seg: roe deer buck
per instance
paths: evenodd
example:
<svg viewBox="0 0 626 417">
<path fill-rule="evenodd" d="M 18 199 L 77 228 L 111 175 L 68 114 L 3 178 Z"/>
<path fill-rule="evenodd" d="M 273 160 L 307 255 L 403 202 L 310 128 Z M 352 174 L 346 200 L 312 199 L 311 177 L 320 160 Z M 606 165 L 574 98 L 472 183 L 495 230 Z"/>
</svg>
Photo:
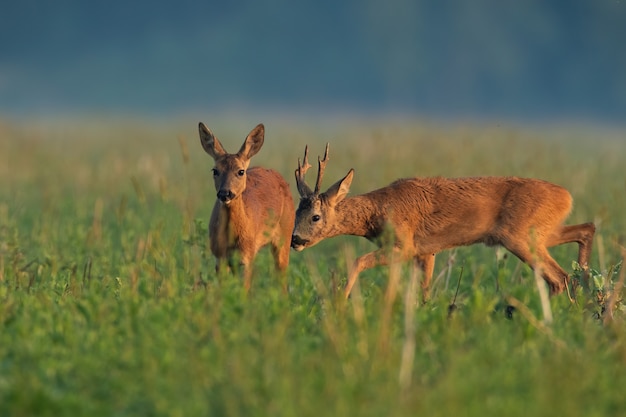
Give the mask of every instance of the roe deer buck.
<svg viewBox="0 0 626 417">
<path fill-rule="evenodd" d="M 502 245 L 533 269 L 538 268 L 553 294 L 561 293 L 565 288 L 569 276 L 550 255 L 546 248 L 574 241 L 579 245 L 578 261 L 585 272 L 588 267 L 595 227 L 593 223 L 566 226 L 561 224 L 571 211 L 572 198 L 568 191 L 557 185 L 541 180 L 515 177 L 433 178 L 416 178 L 400 179 L 385 187 L 357 196 L 346 198 L 354 173 L 353 169 L 325 192 L 320 193 L 321 181 L 328 158 L 328 144 L 323 159 L 318 158 L 319 168 L 314 192 L 306 185 L 304 177 L 310 166 L 307 159 L 308 147 L 306 147 L 302 164 L 299 159 L 295 175 L 300 199 L 291 245 L 297 252 L 314 245 L 323 239 L 339 235 L 362 236 L 378 244 L 380 249 L 358 258 L 349 274 L 345 294 L 347 298 L 361 271 L 396 260 L 413 260 L 423 271 L 423 301 L 427 299 L 436 254 L 445 249 L 477 243 L 489 245 Z M 385 229 L 393 232 L 393 247 L 391 257 L 381 241 Z"/>
<path fill-rule="evenodd" d="M 280 174 L 275 171 L 259 167 L 248 168 L 251 159 L 261 148 L 264 142 L 264 127 L 261 123 L 252 130 L 237 153 L 232 155 L 226 152 L 217 138 L 203 123 L 199 123 L 199 134 L 202 147 L 216 162 L 212 170 L 217 196 L 209 224 L 210 248 L 217 261 L 217 273 L 226 261 L 229 268 L 234 268 L 234 255 L 237 250 L 240 255 L 239 263 L 243 266 L 245 290 L 250 290 L 252 274 L 252 263 L 259 249 L 267 244 L 271 245 L 276 268 L 281 275 L 283 290 L 287 291 L 286 270 L 289 262 L 290 240 L 295 217 L 293 200 L 287 183 Z"/>
</svg>

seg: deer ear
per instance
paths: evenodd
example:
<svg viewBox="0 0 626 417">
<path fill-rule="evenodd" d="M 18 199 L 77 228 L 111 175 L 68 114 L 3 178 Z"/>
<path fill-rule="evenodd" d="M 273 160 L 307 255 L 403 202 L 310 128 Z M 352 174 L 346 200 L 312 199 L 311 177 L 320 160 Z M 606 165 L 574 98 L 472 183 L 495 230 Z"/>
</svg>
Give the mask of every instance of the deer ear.
<svg viewBox="0 0 626 417">
<path fill-rule="evenodd" d="M 215 159 L 226 154 L 226 152 L 217 138 L 201 121 L 199 124 L 199 131 L 200 141 L 202 146 L 205 151 Z"/>
<path fill-rule="evenodd" d="M 345 177 L 334 184 L 324 193 L 328 198 L 330 205 L 334 206 L 344 199 L 348 193 L 354 175 L 354 171 L 355 170 L 351 169 Z"/>
<path fill-rule="evenodd" d="M 253 157 L 261 148 L 264 142 L 264 124 L 259 124 L 251 131 L 247 137 L 238 153 L 239 156 L 245 159 L 249 159 Z"/>
</svg>

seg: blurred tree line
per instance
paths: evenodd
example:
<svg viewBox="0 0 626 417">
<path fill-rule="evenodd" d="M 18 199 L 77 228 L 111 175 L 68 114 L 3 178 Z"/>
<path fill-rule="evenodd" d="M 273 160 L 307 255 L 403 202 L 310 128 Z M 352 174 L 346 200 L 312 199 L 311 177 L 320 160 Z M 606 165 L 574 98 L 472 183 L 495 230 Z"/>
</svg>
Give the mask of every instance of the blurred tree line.
<svg viewBox="0 0 626 417">
<path fill-rule="evenodd" d="M 4 4 L 0 20 L 0 110 L 6 113 L 50 109 L 161 112 L 228 107 L 311 109 L 342 109 L 379 112 L 403 111 L 446 116 L 488 116 L 583 118 L 624 121 L 626 113 L 626 3 L 616 0 L 541 1 L 537 0 L 347 0 L 343 1 L 241 0 L 229 2 L 178 0 L 95 1 L 63 0 L 56 2 L 26 0 Z"/>
</svg>

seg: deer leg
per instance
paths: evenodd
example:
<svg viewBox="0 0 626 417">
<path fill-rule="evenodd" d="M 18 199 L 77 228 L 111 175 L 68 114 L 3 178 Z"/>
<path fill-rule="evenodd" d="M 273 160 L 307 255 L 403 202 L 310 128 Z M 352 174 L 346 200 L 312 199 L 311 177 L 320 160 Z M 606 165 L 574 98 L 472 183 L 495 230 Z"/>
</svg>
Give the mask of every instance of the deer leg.
<svg viewBox="0 0 626 417">
<path fill-rule="evenodd" d="M 253 266 L 252 261 L 256 255 L 254 254 L 246 256 L 242 251 L 239 261 L 237 272 L 243 275 L 243 280 L 245 292 L 248 293 L 251 288 L 253 273 Z M 234 261 L 234 259 L 231 260 Z"/>
<path fill-rule="evenodd" d="M 534 270 L 539 267 L 541 271 L 542 276 L 549 286 L 551 295 L 555 295 L 564 291 L 569 276 L 551 256 L 544 245 L 537 245 L 532 252 L 526 244 L 521 245 L 506 245 L 505 247 Z"/>
<path fill-rule="evenodd" d="M 283 243 L 283 244 L 278 246 L 273 244 L 271 248 L 276 270 L 280 277 L 283 291 L 284 293 L 288 293 L 288 286 L 287 277 L 286 273 L 289 261 L 290 247 L 289 245 Z"/>
<path fill-rule="evenodd" d="M 565 290 L 569 277 L 567 273 L 550 255 L 546 248 L 537 251 L 537 256 L 540 258 L 542 270 L 542 276 L 549 286 L 551 295 L 555 295 L 559 294 Z"/>
<path fill-rule="evenodd" d="M 216 258 L 215 272 L 218 277 L 220 273 L 224 271 L 227 274 L 231 273 L 232 269 L 230 262 L 223 258 Z"/>
<path fill-rule="evenodd" d="M 590 256 L 592 247 L 592 243 L 595 232 L 595 226 L 592 222 L 583 224 L 568 226 L 564 226 L 549 238 L 546 244 L 547 247 L 555 246 L 566 243 L 575 242 L 579 244 L 579 253 L 578 260 L 581 267 L 588 267 L 588 263 Z"/>
<path fill-rule="evenodd" d="M 364 270 L 380 265 L 388 265 L 390 262 L 390 258 L 388 255 L 389 250 L 386 248 L 382 248 L 357 258 L 349 274 L 348 281 L 344 291 L 345 298 L 348 298 L 353 287 L 360 273 Z M 394 247 L 391 258 L 398 261 L 403 258 L 400 256 L 395 256 L 402 254 L 399 248 Z"/>
<path fill-rule="evenodd" d="M 242 263 L 244 283 L 244 288 L 246 293 L 250 292 L 252 281 L 252 269 L 250 265 L 248 264 L 244 264 Z"/>
<path fill-rule="evenodd" d="M 282 273 L 286 270 L 288 265 L 289 259 L 289 251 L 285 250 L 285 248 L 289 249 L 288 245 L 280 247 L 272 246 L 272 252 L 274 260 L 276 270 Z"/>
<path fill-rule="evenodd" d="M 578 263 L 582 269 L 582 281 L 584 286 L 588 288 L 589 273 L 588 275 L 589 264 L 592 248 L 593 238 L 595 234 L 595 227 L 594 223 L 590 222 L 589 223 L 567 226 L 563 226 L 549 238 L 546 246 L 549 247 L 571 242 L 575 242 L 579 244 Z"/>
<path fill-rule="evenodd" d="M 421 285 L 422 289 L 422 303 L 426 303 L 429 299 L 430 285 L 434 269 L 435 259 L 435 254 L 430 254 L 428 255 L 421 255 L 415 257 L 415 264 L 423 271 L 423 276 Z"/>
</svg>

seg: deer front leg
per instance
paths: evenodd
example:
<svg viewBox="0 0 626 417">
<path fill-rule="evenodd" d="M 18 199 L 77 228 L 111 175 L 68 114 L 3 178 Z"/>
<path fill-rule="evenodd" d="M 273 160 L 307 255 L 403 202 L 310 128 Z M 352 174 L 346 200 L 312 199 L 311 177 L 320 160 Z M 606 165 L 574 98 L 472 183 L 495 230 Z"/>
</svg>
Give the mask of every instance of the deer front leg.
<svg viewBox="0 0 626 417">
<path fill-rule="evenodd" d="M 250 265 L 244 264 L 242 266 L 243 269 L 244 285 L 245 292 L 247 293 L 250 291 L 252 283 L 252 269 Z"/>
<path fill-rule="evenodd" d="M 371 252 L 360 257 L 356 260 L 348 276 L 348 281 L 344 291 L 345 298 L 348 298 L 354 285 L 355 284 L 359 274 L 364 270 L 380 265 L 388 265 L 390 262 L 390 258 L 388 254 L 389 250 L 386 248 L 382 248 L 372 252 Z M 404 259 L 399 248 L 394 247 L 391 254 L 391 261 L 396 262 Z"/>
<path fill-rule="evenodd" d="M 218 277 L 221 273 L 225 272 L 226 274 L 230 274 L 232 271 L 231 263 L 229 259 L 227 259 L 223 257 L 216 258 L 215 272 Z"/>
<path fill-rule="evenodd" d="M 236 251 L 231 251 L 225 258 L 217 260 L 216 267 L 216 272 L 218 276 L 223 272 L 228 275 L 233 274 L 237 277 L 242 278 L 245 292 L 248 293 L 251 287 L 253 271 L 252 264 L 249 258 Z"/>
<path fill-rule="evenodd" d="M 242 253 L 242 257 L 239 261 L 239 265 L 242 275 L 243 275 L 244 287 L 246 294 L 250 291 L 252 285 L 253 271 L 253 266 L 252 261 L 254 258 L 254 253 L 252 256 Z"/>
<path fill-rule="evenodd" d="M 422 281 L 421 285 L 422 289 L 422 303 L 424 304 L 428 301 L 430 293 L 430 284 L 432 277 L 434 269 L 435 259 L 435 254 L 430 254 L 426 255 L 415 256 L 415 265 L 421 269 L 423 273 Z"/>
</svg>

